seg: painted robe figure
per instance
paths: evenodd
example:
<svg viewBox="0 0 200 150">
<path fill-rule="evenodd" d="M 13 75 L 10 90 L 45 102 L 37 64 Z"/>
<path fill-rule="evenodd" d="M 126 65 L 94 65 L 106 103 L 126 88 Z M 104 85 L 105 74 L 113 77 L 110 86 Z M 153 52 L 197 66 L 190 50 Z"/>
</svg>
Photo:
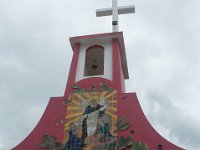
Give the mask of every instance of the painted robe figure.
<svg viewBox="0 0 200 150">
<path fill-rule="evenodd" d="M 90 102 L 90 105 L 86 106 L 84 110 L 82 121 L 82 134 L 81 139 L 84 140 L 89 136 L 93 136 L 95 133 L 97 129 L 97 126 L 98 118 L 103 116 L 105 111 L 107 107 L 107 104 L 105 103 L 105 99 L 104 97 L 100 97 L 99 103 L 96 101 L 98 101 L 97 96 L 93 96 Z M 81 102 L 86 103 L 84 100 Z"/>
<path fill-rule="evenodd" d="M 83 140 L 78 137 L 77 133 L 79 129 L 79 127 L 78 123 L 74 123 L 76 122 L 70 124 L 70 128 L 68 134 L 69 132 L 69 139 L 65 145 L 64 149 L 62 150 L 82 150 L 84 146 L 84 144 Z"/>
</svg>

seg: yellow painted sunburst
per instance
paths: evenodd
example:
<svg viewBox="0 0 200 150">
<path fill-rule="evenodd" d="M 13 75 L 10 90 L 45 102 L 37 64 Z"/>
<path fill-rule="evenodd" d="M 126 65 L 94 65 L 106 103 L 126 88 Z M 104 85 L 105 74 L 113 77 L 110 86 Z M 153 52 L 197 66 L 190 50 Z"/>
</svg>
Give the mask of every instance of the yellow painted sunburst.
<svg viewBox="0 0 200 150">
<path fill-rule="evenodd" d="M 91 99 L 96 99 L 99 104 L 99 102 L 101 97 L 103 97 L 105 102 L 108 105 L 104 105 L 106 110 L 104 111 L 106 115 L 108 115 L 111 120 L 111 123 L 110 132 L 112 135 L 115 129 L 116 131 L 117 113 L 117 109 L 116 107 L 117 101 L 116 97 L 117 93 L 116 91 L 102 91 L 104 92 L 99 91 L 97 92 L 78 93 L 74 93 L 70 94 L 71 100 L 67 107 L 66 117 L 66 121 L 64 131 L 66 133 L 70 130 L 70 126 L 72 123 L 76 124 L 77 128 L 77 134 L 79 137 L 77 138 L 81 138 L 82 130 L 82 120 L 84 112 L 87 106 L 90 105 Z M 92 149 L 93 145 L 89 144 L 84 147 L 84 150 L 88 150 Z M 67 142 L 69 138 L 69 134 L 64 134 L 64 142 Z"/>
</svg>

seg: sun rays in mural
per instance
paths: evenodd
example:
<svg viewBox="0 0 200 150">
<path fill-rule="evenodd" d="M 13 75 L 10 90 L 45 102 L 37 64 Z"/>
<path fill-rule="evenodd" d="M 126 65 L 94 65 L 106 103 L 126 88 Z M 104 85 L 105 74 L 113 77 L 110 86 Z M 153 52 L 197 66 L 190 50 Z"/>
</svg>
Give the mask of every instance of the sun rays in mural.
<svg viewBox="0 0 200 150">
<path fill-rule="evenodd" d="M 83 142 L 84 148 L 82 149 L 91 149 L 93 144 L 89 143 L 88 145 L 88 139 L 95 136 L 96 137 L 101 137 L 97 135 L 103 135 L 111 137 L 115 135 L 114 131 L 116 131 L 117 113 L 117 92 L 115 91 L 96 91 L 98 92 L 78 93 L 73 93 L 69 96 L 68 100 L 69 100 L 67 107 L 65 129 L 65 134 L 64 138 L 65 142 L 69 142 L 72 131 L 74 131 L 77 137 L 75 137 Z M 102 137 L 100 138 L 104 138 L 106 137 Z"/>
</svg>

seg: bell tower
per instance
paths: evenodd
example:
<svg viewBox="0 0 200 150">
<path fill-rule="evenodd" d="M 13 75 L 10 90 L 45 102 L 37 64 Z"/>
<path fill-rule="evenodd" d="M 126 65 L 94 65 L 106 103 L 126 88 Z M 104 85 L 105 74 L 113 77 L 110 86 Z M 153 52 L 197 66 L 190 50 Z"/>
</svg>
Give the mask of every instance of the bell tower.
<svg viewBox="0 0 200 150">
<path fill-rule="evenodd" d="M 183 150 L 183 149 L 171 143 L 158 134 L 148 121 L 141 108 L 139 102 L 135 93 L 125 93 L 125 80 L 130 78 L 129 77 L 123 33 L 118 31 L 118 15 L 120 14 L 135 13 L 135 7 L 133 6 L 117 7 L 117 0 L 112 0 L 112 8 L 98 9 L 96 12 L 97 17 L 107 16 L 112 15 L 112 26 L 113 32 L 71 37 L 69 40 L 73 51 L 72 60 L 64 95 L 59 97 L 51 97 L 46 109 L 40 121 L 31 133 L 19 144 L 12 150 L 40 150 L 44 149 L 69 150 L 84 150 L 103 149 L 107 150 L 124 149 L 128 149 L 135 147 L 134 143 L 137 143 L 147 150 Z M 125 123 L 125 127 L 121 125 Z"/>
<path fill-rule="evenodd" d="M 66 87 L 65 96 L 70 91 L 70 87 L 74 84 L 80 81 L 85 79 L 89 80 L 100 79 L 105 79 L 112 83 L 116 85 L 116 88 L 125 93 L 125 79 L 129 78 L 127 65 L 126 58 L 124 42 L 123 37 L 123 32 L 114 32 L 112 33 L 101 34 L 97 34 L 86 36 L 82 36 L 74 37 L 70 38 L 70 42 L 74 53 L 71 65 L 70 72 L 68 79 L 68 82 Z"/>
</svg>

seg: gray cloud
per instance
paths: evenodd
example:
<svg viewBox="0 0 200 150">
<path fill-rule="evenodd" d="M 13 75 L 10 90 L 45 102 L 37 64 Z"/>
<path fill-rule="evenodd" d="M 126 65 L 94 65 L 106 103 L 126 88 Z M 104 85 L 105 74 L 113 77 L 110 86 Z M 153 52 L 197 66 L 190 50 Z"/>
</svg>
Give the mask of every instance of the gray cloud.
<svg viewBox="0 0 200 150">
<path fill-rule="evenodd" d="M 154 104 L 156 103 L 158 105 L 152 105 L 151 104 L 152 112 L 155 112 L 151 114 L 156 116 L 154 117 L 157 118 L 154 123 L 159 124 L 161 124 L 161 122 L 165 129 L 170 128 L 170 136 L 175 136 L 181 141 L 185 143 L 183 144 L 187 144 L 192 147 L 193 146 L 197 148 L 195 149 L 199 149 L 200 147 L 200 143 L 197 141 L 200 141 L 200 136 L 198 132 L 197 133 L 199 126 L 198 127 L 199 122 L 192 116 L 190 116 L 186 114 L 177 106 L 176 106 L 173 104 L 175 100 L 173 99 L 168 99 L 168 95 L 160 95 L 159 93 L 156 92 L 150 93 L 148 96 L 149 103 Z M 195 124 L 191 124 L 192 121 Z M 155 106 L 156 106 L 158 107 L 156 108 Z M 156 111 L 153 110 L 157 109 L 156 110 Z"/>
</svg>

